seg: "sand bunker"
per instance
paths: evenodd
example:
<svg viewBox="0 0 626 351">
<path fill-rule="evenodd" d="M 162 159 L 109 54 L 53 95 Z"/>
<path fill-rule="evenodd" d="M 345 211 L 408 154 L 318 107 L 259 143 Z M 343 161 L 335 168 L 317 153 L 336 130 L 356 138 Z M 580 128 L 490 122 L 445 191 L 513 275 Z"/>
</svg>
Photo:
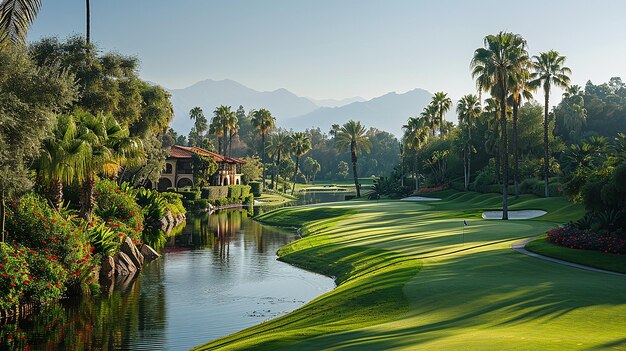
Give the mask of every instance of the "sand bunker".
<svg viewBox="0 0 626 351">
<path fill-rule="evenodd" d="M 541 210 L 523 210 L 513 211 L 509 210 L 508 213 L 508 218 L 513 220 L 520 219 L 530 219 L 542 216 L 548 212 Z M 502 211 L 487 211 L 482 213 L 482 219 L 502 219 Z"/>
<path fill-rule="evenodd" d="M 414 196 L 410 197 L 402 198 L 401 201 L 439 201 L 442 199 L 438 198 L 433 198 L 417 196 Z"/>
</svg>

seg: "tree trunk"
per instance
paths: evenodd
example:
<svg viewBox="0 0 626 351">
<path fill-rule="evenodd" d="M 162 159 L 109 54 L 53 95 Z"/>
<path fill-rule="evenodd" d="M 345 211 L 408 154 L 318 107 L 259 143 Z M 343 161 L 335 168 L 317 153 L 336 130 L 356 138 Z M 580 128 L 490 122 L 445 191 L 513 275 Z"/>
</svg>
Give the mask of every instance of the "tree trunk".
<svg viewBox="0 0 626 351">
<path fill-rule="evenodd" d="M 441 111 L 439 115 L 440 125 L 440 137 L 443 137 L 444 133 L 444 127 L 443 118 L 443 114 Z"/>
<path fill-rule="evenodd" d="M 276 180 L 276 173 L 278 173 L 278 165 L 280 165 L 280 151 L 278 151 L 278 155 L 276 155 L 276 162 L 274 165 L 274 170 L 272 173 L 272 189 L 276 190 L 276 188 L 274 188 L 275 182 L 274 184 L 274 180 Z"/>
<path fill-rule="evenodd" d="M 514 175 L 515 199 L 519 199 L 519 181 L 518 177 L 519 169 L 519 160 L 518 139 L 517 141 L 518 134 L 517 130 L 518 118 L 518 113 L 519 101 L 517 102 L 513 101 L 513 136 L 514 160 Z"/>
<path fill-rule="evenodd" d="M 228 157 L 233 157 L 231 156 L 232 154 L 232 139 L 233 135 L 231 134 L 229 135 L 228 150 Z"/>
<path fill-rule="evenodd" d="M 291 194 L 294 195 L 295 193 L 295 189 L 296 181 L 299 165 L 299 163 L 300 157 L 296 155 L 296 160 L 294 176 L 292 192 Z"/>
<path fill-rule="evenodd" d="M 357 169 L 357 159 L 356 148 L 356 144 L 353 140 L 351 143 L 351 157 L 353 169 L 353 174 L 355 186 L 356 188 L 357 198 L 361 198 L 360 188 L 358 180 Z"/>
<path fill-rule="evenodd" d="M 501 104 L 501 116 L 502 142 L 502 151 L 503 163 L 502 167 L 503 179 L 503 209 L 502 220 L 508 220 L 508 166 L 509 168 L 508 159 L 508 140 L 506 110 L 506 95 L 501 96 L 500 106 Z"/>
<path fill-rule="evenodd" d="M 468 149 L 468 163 L 467 172 L 468 188 L 471 181 L 471 157 L 472 151 L 471 146 L 471 126 L 468 126 L 468 131 L 470 146 Z"/>
<path fill-rule="evenodd" d="M 264 189 L 265 187 L 266 176 L 265 151 L 265 134 L 263 133 L 261 134 L 262 138 L 262 185 Z"/>
<path fill-rule="evenodd" d="M 468 182 L 467 163 L 467 148 L 464 148 L 463 153 L 463 160 L 464 178 L 464 191 L 467 191 L 468 189 Z"/>
<path fill-rule="evenodd" d="M 500 140 L 499 123 L 502 123 L 496 119 L 495 128 L 495 141 L 494 145 L 495 163 L 495 171 L 497 184 L 501 184 L 501 164 L 500 149 L 501 151 L 500 144 Z"/>
<path fill-rule="evenodd" d="M 88 221 L 90 218 L 93 207 L 95 202 L 94 195 L 95 181 L 92 176 L 88 176 L 84 181 L 81 187 L 81 191 L 80 202 L 81 206 L 80 213 L 80 217 Z"/>
<path fill-rule="evenodd" d="M 548 122 L 549 94 L 549 88 L 546 87 L 545 92 L 544 120 L 544 170 L 545 193 L 545 197 L 549 197 L 549 176 L 548 172 L 549 158 Z"/>
<path fill-rule="evenodd" d="M 90 34 L 90 0 L 86 0 L 86 40 L 87 44 L 90 44 L 91 35 Z"/>
<path fill-rule="evenodd" d="M 3 187 L 1 190 L 0 188 L 0 228 L 1 242 L 5 242 L 5 233 L 6 217 L 5 212 L 6 214 L 5 201 L 5 191 Z"/>
<path fill-rule="evenodd" d="M 48 197 L 50 201 L 54 208 L 54 209 L 59 210 L 61 206 L 63 199 L 63 184 L 60 179 L 56 179 L 51 181 L 48 191 Z"/>
</svg>

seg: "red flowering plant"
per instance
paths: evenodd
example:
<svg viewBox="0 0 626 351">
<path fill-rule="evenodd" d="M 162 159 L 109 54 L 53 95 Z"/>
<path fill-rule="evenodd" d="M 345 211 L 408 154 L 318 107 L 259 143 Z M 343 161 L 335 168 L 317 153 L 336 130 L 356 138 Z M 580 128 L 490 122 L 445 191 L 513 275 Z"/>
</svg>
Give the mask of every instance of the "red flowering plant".
<svg viewBox="0 0 626 351">
<path fill-rule="evenodd" d="M 587 230 L 579 229 L 573 226 L 570 225 L 562 227 L 549 229 L 547 233 L 547 238 L 549 242 L 562 246 L 574 249 L 593 250 L 614 254 L 626 254 L 626 240 L 619 237 L 613 236 L 598 235 Z"/>
<path fill-rule="evenodd" d="M 10 246 L 5 243 L 0 242 L 0 310 L 7 310 L 12 308 L 19 304 L 20 299 L 23 299 L 24 291 L 28 286 L 23 283 L 28 280 L 28 276 L 30 273 L 24 254 L 21 254 L 19 250 L 25 251 L 21 246 L 16 248 Z"/>
<path fill-rule="evenodd" d="M 115 182 L 107 180 L 99 180 L 96 185 L 95 192 L 96 206 L 93 212 L 104 221 L 109 229 L 110 229 L 121 239 L 127 236 L 137 242 L 141 241 L 141 235 L 143 228 L 143 217 L 141 208 L 135 200 L 133 194 L 121 189 Z M 95 227 L 95 222 L 90 224 Z"/>
<path fill-rule="evenodd" d="M 92 264 L 91 245 L 82 227 L 63 217 L 60 213 L 49 206 L 45 200 L 34 194 L 27 194 L 17 202 L 12 202 L 8 208 L 7 227 L 9 235 L 10 244 L 23 245 L 27 247 L 31 256 L 41 255 L 45 261 L 59 264 L 67 273 L 67 278 L 64 282 L 67 287 L 79 284 L 85 276 L 90 274 Z M 58 273 L 54 266 L 51 274 Z M 49 271 L 41 269 L 42 274 Z"/>
</svg>

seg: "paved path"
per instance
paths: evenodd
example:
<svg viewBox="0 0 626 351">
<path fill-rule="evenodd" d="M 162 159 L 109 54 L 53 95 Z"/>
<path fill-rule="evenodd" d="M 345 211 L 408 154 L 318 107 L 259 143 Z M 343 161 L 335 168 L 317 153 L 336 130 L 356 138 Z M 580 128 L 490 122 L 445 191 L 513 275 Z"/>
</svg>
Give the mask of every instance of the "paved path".
<svg viewBox="0 0 626 351">
<path fill-rule="evenodd" d="M 626 274 L 595 268 L 588 266 L 574 263 L 550 257 L 534 253 L 529 251 L 525 249 L 527 243 L 535 239 L 536 238 L 532 238 L 519 242 L 512 244 L 512 249 L 520 253 L 533 257 L 560 264 L 572 267 L 586 270 L 601 273 L 615 275 L 619 276 L 626 277 Z"/>
</svg>

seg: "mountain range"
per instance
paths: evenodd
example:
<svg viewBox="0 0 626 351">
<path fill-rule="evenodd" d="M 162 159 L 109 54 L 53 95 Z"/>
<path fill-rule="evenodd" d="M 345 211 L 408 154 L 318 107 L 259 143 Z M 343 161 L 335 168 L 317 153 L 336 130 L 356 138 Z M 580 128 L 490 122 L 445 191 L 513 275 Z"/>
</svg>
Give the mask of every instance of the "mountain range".
<svg viewBox="0 0 626 351">
<path fill-rule="evenodd" d="M 350 119 L 359 120 L 367 127 L 374 127 L 391 133 L 397 136 L 401 136 L 401 127 L 410 116 L 418 115 L 434 95 L 424 89 L 416 89 L 403 93 L 391 92 L 369 100 L 357 97 L 340 100 L 328 99 L 320 100 L 299 96 L 285 89 L 279 89 L 272 91 L 258 91 L 231 80 L 215 80 L 207 79 L 182 89 L 168 89 L 172 96 L 171 100 L 174 108 L 174 119 L 171 127 L 179 133 L 187 134 L 193 123 L 189 118 L 189 111 L 196 106 L 200 106 L 209 120 L 215 107 L 221 105 L 230 105 L 235 111 L 241 104 L 247 111 L 251 109 L 268 108 L 276 118 L 276 125 L 290 130 L 299 131 L 313 127 L 319 127 L 324 131 L 328 131 L 332 124 L 342 124 Z M 456 122 L 456 118 L 451 111 L 445 118 Z"/>
</svg>

